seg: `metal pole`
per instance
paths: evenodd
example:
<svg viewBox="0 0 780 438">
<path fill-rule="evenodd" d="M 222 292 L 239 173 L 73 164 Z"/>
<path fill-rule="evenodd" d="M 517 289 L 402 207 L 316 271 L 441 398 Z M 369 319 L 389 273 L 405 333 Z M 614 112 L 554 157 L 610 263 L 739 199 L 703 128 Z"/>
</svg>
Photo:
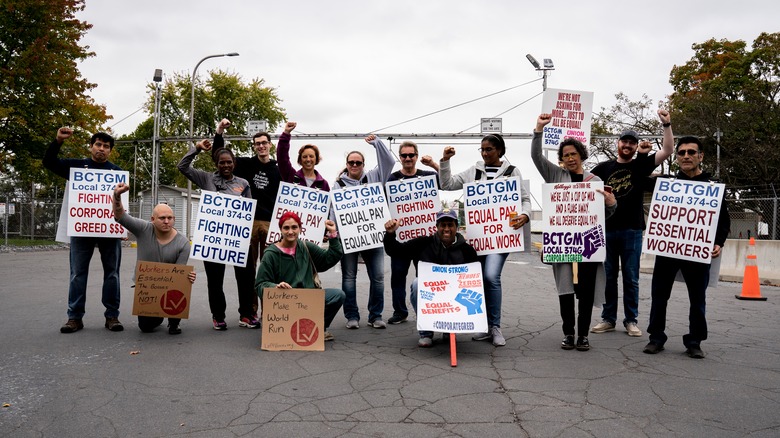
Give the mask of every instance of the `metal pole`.
<svg viewBox="0 0 780 438">
<path fill-rule="evenodd" d="M 31 226 L 30 235 L 30 240 L 34 240 L 35 215 L 35 184 L 31 182 L 31 218 L 30 222 Z"/>
<path fill-rule="evenodd" d="M 722 132 L 717 128 L 716 134 L 715 132 L 717 144 L 716 142 L 716 166 L 715 179 L 719 179 L 720 175 L 720 166 L 721 152 L 720 154 L 721 138 Z"/>
<path fill-rule="evenodd" d="M 189 130 L 190 136 L 194 139 L 194 113 L 195 91 L 195 81 L 198 68 L 203 61 L 212 58 L 228 56 L 239 56 L 239 54 L 235 52 L 222 54 L 210 55 L 203 58 L 195 65 L 191 79 L 191 95 L 190 122 Z M 186 237 L 191 240 L 191 219 L 192 187 L 192 183 L 188 178 L 187 187 L 187 197 L 185 218 L 186 222 Z M 190 141 L 190 148 L 194 146 L 194 140 Z"/>
<path fill-rule="evenodd" d="M 4 213 L 4 226 L 5 242 L 5 246 L 8 246 L 8 215 L 10 207 L 9 198 L 7 194 L 6 197 L 6 205 Z"/>
<path fill-rule="evenodd" d="M 160 84 L 156 82 L 155 105 L 155 109 L 153 133 L 152 152 L 152 205 L 157 205 L 158 201 L 159 177 L 159 146 L 158 142 L 159 134 L 160 109 L 161 89 Z"/>
</svg>

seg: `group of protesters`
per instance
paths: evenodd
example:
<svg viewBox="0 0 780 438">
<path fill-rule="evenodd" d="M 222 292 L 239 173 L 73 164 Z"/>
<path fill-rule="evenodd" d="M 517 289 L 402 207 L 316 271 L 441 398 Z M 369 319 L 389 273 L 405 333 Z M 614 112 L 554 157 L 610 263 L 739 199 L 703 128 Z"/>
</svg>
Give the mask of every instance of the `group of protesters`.
<svg viewBox="0 0 780 438">
<path fill-rule="evenodd" d="M 316 169 L 322 158 L 318 146 L 308 143 L 298 149 L 296 171 L 290 159 L 291 134 L 298 124 L 287 121 L 276 145 L 276 159 L 271 158 L 272 136 L 264 131 L 252 136 L 253 157 L 237 157 L 222 137 L 231 124 L 227 118 L 219 121 L 213 141 L 203 139 L 191 147 L 178 164 L 179 171 L 202 189 L 257 200 L 246 264 L 234 267 L 238 297 L 238 326 L 251 329 L 261 328 L 260 312 L 264 288 L 316 288 L 316 274 L 341 263 L 341 288 L 325 287 L 325 341 L 334 339 L 328 328 L 342 307 L 348 330 L 361 328 L 356 282 L 359 256 L 364 261 L 368 279 L 367 326 L 376 329 L 407 322 L 407 277 L 410 265 L 421 261 L 447 265 L 480 262 L 488 331 L 475 334 L 472 339 L 503 347 L 507 343 L 501 328 L 502 274 L 509 252 L 480 255 L 458 231 L 458 215 L 448 208 L 436 214 L 435 233 L 401 242 L 396 239 L 397 219 L 386 222 L 383 246 L 345 254 L 333 214 L 325 223 L 327 248 L 301 239 L 302 219 L 295 212 L 286 212 L 277 220 L 281 237 L 277 242 L 266 243 L 281 181 L 327 191 L 362 185 L 436 175 L 440 190 L 462 190 L 465 184 L 509 177 L 523 178 L 518 168 L 505 159 L 506 145 L 500 133 L 483 137 L 479 151 L 483 160 L 457 174 L 449 167 L 456 148 L 446 145 L 440 160 L 419 156 L 417 145 L 409 140 L 401 143 L 397 153 L 402 167 L 393 173 L 396 160 L 392 151 L 374 134 L 364 140 L 375 148 L 377 165 L 366 171 L 366 158 L 359 150 L 346 153 L 345 167 L 331 185 Z M 564 334 L 561 349 L 590 350 L 588 334 L 614 331 L 617 320 L 618 276 L 623 275 L 624 328 L 629 336 L 643 336 L 637 325 L 639 262 L 644 224 L 643 193 L 648 175 L 676 150 L 668 111 L 658 110 L 664 131 L 662 149 L 651 155 L 652 145 L 630 129 L 622 133 L 617 142 L 617 159 L 605 162 L 588 171 L 582 167 L 588 156 L 586 147 L 577 139 L 565 138 L 558 147 L 558 164 L 550 161 L 542 155 L 542 132 L 552 116 L 544 113 L 537 118 L 531 149 L 531 158 L 546 183 L 604 181 L 604 189 L 598 189 L 606 211 L 606 262 L 554 263 L 553 270 Z M 704 358 L 699 344 L 706 339 L 705 292 L 709 275 L 709 264 L 673 260 L 659 255 L 654 272 L 646 353 L 656 353 L 664 349 L 666 306 L 677 270 L 682 271 L 691 300 L 690 331 L 683 339 L 689 357 Z M 121 239 L 105 237 L 71 237 L 68 319 L 60 332 L 71 333 L 83 329 L 88 266 L 97 245 L 104 270 L 103 297 L 107 330 L 124 330 L 119 320 Z M 114 218 L 138 238 L 138 260 L 186 265 L 189 253 L 188 239 L 176 231 L 173 211 L 166 204 L 155 205 L 149 222 L 133 218 L 124 210 L 120 196 L 130 188 L 120 182 L 113 191 Z M 108 160 L 115 141 L 109 134 L 97 133 L 91 138 L 89 159 L 58 159 L 60 146 L 74 132 L 61 127 L 46 153 L 43 165 L 67 180 L 70 168 L 121 170 Z M 225 264 L 204 260 L 209 304 L 214 330 L 227 331 L 227 306 L 223 285 Z M 676 145 L 680 179 L 708 181 L 700 166 L 703 154 L 698 138 L 682 137 Z M 526 187 L 519 185 L 519 204 L 509 225 L 516 231 L 530 223 L 531 203 Z M 390 255 L 393 316 L 384 322 L 384 254 Z M 721 214 L 712 255 L 717 258 L 728 234 L 728 214 Z M 191 165 L 200 152 L 208 152 L 216 167 L 215 173 L 196 169 Z M 163 318 L 138 317 L 141 331 L 150 332 L 163 323 Z M 420 330 L 418 347 L 433 346 L 433 332 Z M 408 299 L 417 311 L 417 279 L 412 282 Z M 181 334 L 179 319 L 168 319 L 169 334 Z M 601 321 L 591 328 L 592 307 L 602 307 Z M 429 171 L 416 168 L 418 161 L 434 170 Z M 575 296 L 579 302 L 575 319 Z"/>
</svg>

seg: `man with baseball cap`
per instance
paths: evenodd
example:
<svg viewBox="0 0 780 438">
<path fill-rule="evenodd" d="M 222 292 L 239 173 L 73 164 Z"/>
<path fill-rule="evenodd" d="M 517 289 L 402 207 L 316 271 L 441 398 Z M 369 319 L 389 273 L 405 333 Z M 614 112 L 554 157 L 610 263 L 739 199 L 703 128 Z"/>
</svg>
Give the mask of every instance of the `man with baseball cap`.
<svg viewBox="0 0 780 438">
<path fill-rule="evenodd" d="M 391 257 L 412 255 L 412 260 L 416 270 L 419 261 L 428 262 L 443 265 L 465 264 L 478 261 L 476 250 L 466 242 L 463 236 L 457 232 L 458 222 L 456 210 L 443 209 L 436 215 L 436 233 L 432 235 L 419 237 L 402 243 L 397 241 L 395 232 L 399 226 L 398 220 L 392 219 L 385 224 L 386 233 L 384 240 L 385 252 Z M 433 345 L 433 332 L 427 331 L 419 331 L 418 347 L 427 348 Z M 417 281 L 416 277 L 411 286 L 410 301 L 416 313 L 417 303 Z"/>
<path fill-rule="evenodd" d="M 623 284 L 624 326 L 628 335 L 638 337 L 643 335 L 637 325 L 639 290 L 639 266 L 642 244 L 642 233 L 644 228 L 643 185 L 646 178 L 660 164 L 674 152 L 674 141 L 669 112 L 659 108 L 658 115 L 663 127 L 663 148 L 651 156 L 652 145 L 648 140 L 640 143 L 638 133 L 633 130 L 624 130 L 617 141 L 617 158 L 597 165 L 591 172 L 602 179 L 607 190 L 611 189 L 617 201 L 617 208 L 614 214 L 606 220 L 606 248 L 607 252 L 605 264 L 606 277 L 605 300 L 602 311 L 602 321 L 590 329 L 592 333 L 604 333 L 615 329 L 617 318 L 618 273 L 622 272 Z"/>
</svg>

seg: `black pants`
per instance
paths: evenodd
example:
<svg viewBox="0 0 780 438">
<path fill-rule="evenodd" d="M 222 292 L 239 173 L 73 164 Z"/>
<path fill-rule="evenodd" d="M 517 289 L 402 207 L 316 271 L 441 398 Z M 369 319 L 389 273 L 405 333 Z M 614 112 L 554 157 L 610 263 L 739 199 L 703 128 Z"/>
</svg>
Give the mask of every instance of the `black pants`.
<svg viewBox="0 0 780 438">
<path fill-rule="evenodd" d="M 213 318 L 218 321 L 225 321 L 226 301 L 223 289 L 223 284 L 225 269 L 226 265 L 212 262 L 205 261 L 203 262 L 207 277 L 207 284 L 209 303 L 210 308 Z M 238 310 L 240 317 L 251 317 L 254 313 L 253 305 L 256 298 L 254 290 L 254 284 L 255 276 L 253 271 L 252 262 L 248 260 L 247 262 L 248 266 L 240 267 L 234 265 L 235 276 L 238 290 L 239 308 Z"/>
<path fill-rule="evenodd" d="M 590 326 L 593 306 L 596 275 L 597 269 L 600 263 L 578 263 L 578 283 L 574 285 L 574 294 L 559 295 L 559 300 L 560 312 L 563 323 L 562 327 L 564 335 L 574 335 L 575 317 L 575 295 L 578 300 L 578 309 L 579 315 L 577 319 L 577 333 L 581 336 L 587 337 Z"/>
<path fill-rule="evenodd" d="M 683 343 L 686 347 L 699 346 L 700 342 L 707 339 L 708 331 L 705 315 L 706 305 L 706 291 L 709 281 L 710 265 L 691 261 L 675 259 L 656 255 L 652 281 L 651 294 L 652 299 L 648 330 L 650 342 L 663 346 L 667 339 L 665 328 L 668 301 L 670 297 L 676 275 L 679 270 L 682 274 L 687 287 L 690 304 L 689 315 L 689 333 L 683 336 Z"/>
<path fill-rule="evenodd" d="M 165 318 L 160 317 L 156 317 L 138 316 L 138 325 L 140 330 L 145 333 L 153 331 L 157 327 L 161 325 L 164 319 Z M 179 325 L 181 319 L 177 318 L 168 318 L 169 325 Z"/>
</svg>

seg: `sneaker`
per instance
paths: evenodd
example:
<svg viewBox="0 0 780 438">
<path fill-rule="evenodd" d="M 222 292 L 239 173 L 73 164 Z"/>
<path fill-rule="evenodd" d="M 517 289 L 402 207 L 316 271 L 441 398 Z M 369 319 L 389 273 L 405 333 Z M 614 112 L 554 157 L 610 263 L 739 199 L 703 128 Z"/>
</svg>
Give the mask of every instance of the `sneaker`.
<svg viewBox="0 0 780 438">
<path fill-rule="evenodd" d="M 346 328 L 349 329 L 359 329 L 359 321 L 354 319 L 350 319 L 346 324 Z"/>
<path fill-rule="evenodd" d="M 113 332 L 116 332 L 123 331 L 124 328 L 120 321 L 115 317 L 110 317 L 112 318 L 107 317 L 106 320 L 105 324 L 105 328 Z"/>
<path fill-rule="evenodd" d="M 477 341 L 484 341 L 491 340 L 491 342 L 493 337 L 490 331 L 486 333 L 479 333 L 475 334 L 472 338 L 472 340 Z"/>
<path fill-rule="evenodd" d="M 689 357 L 697 359 L 702 359 L 705 357 L 705 353 L 703 352 L 699 346 L 691 346 L 686 349 L 686 353 Z"/>
<path fill-rule="evenodd" d="M 83 329 L 83 323 L 81 319 L 69 319 L 60 329 L 60 333 L 72 333 Z"/>
<path fill-rule="evenodd" d="M 586 351 L 590 349 L 590 345 L 587 337 L 583 336 L 579 336 L 576 343 L 576 349 L 579 351 Z"/>
<path fill-rule="evenodd" d="M 260 321 L 259 321 L 253 317 L 241 317 L 238 323 L 239 327 L 243 327 L 251 329 L 256 329 L 261 327 L 261 325 Z"/>
<path fill-rule="evenodd" d="M 334 337 L 332 333 L 326 330 L 325 332 L 324 330 L 324 342 L 334 341 Z"/>
<path fill-rule="evenodd" d="M 433 343 L 433 339 L 430 337 L 424 336 L 419 338 L 418 343 L 418 347 L 423 348 L 428 348 L 432 347 Z"/>
<path fill-rule="evenodd" d="M 492 336 L 492 342 L 494 346 L 504 346 L 506 345 L 506 341 L 499 327 L 495 326 L 490 328 L 490 332 Z"/>
<path fill-rule="evenodd" d="M 387 325 L 381 318 L 377 318 L 377 319 L 368 322 L 368 326 L 371 327 L 378 329 L 386 329 Z"/>
<path fill-rule="evenodd" d="M 227 330 L 228 328 L 226 323 L 224 320 L 220 321 L 213 319 L 213 326 L 214 330 L 223 331 Z"/>
<path fill-rule="evenodd" d="M 651 342 L 647 344 L 643 350 L 644 353 L 649 354 L 656 354 L 664 350 L 664 349 L 663 345 L 660 345 Z"/>
<path fill-rule="evenodd" d="M 394 324 L 392 325 L 400 324 L 407 321 L 407 316 L 399 316 L 393 315 L 395 316 L 390 317 L 387 322 L 389 324 Z"/>
<path fill-rule="evenodd" d="M 625 325 L 625 328 L 628 335 L 634 337 L 640 337 L 642 336 L 642 332 L 638 327 L 636 323 L 630 322 Z"/>
<path fill-rule="evenodd" d="M 593 333 L 603 333 L 611 331 L 614 331 L 615 327 L 615 323 L 614 323 L 604 320 L 593 327 L 589 330 Z"/>
<path fill-rule="evenodd" d="M 182 333 L 182 331 L 179 325 L 179 323 L 170 323 L 169 321 L 168 328 L 168 333 L 171 335 L 177 335 Z"/>
<path fill-rule="evenodd" d="M 562 341 L 561 344 L 561 348 L 565 350 L 573 350 L 575 347 L 574 335 L 566 335 Z"/>
</svg>

